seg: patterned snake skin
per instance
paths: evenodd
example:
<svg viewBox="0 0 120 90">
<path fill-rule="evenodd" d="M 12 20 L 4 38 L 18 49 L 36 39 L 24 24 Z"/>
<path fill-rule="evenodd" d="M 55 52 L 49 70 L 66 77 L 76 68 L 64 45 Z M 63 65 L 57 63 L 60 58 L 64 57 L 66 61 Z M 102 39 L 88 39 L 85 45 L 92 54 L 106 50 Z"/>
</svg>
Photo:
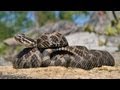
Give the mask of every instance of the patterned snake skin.
<svg viewBox="0 0 120 90">
<path fill-rule="evenodd" d="M 45 33 L 40 36 L 37 40 L 37 47 L 41 48 L 45 48 L 43 49 L 48 48 L 55 48 L 68 46 L 68 43 L 66 39 L 62 34 L 58 32 L 54 32 L 54 33 L 49 34 L 51 33 Z"/>
<path fill-rule="evenodd" d="M 93 68 L 96 67 L 101 67 L 102 65 L 113 66 L 115 65 L 114 59 L 110 54 L 110 53 L 106 51 L 96 50 L 88 50 L 86 47 L 82 46 L 66 46 L 68 47 L 64 47 L 55 49 L 50 50 L 52 49 L 46 49 L 43 53 L 43 60 L 44 64 L 42 65 L 47 66 L 64 66 L 75 67 L 84 69 L 88 70 Z M 59 53 L 58 56 L 54 57 L 51 59 L 50 57 L 51 53 L 53 53 L 56 52 L 58 53 L 59 51 Z M 61 57 L 59 54 L 62 54 Z"/>
<path fill-rule="evenodd" d="M 54 33 L 44 33 L 35 40 L 32 39 L 26 36 L 24 35 L 26 34 L 18 34 L 14 36 L 16 37 L 14 37 L 16 41 L 20 43 L 20 44 L 26 46 L 24 47 L 28 47 L 24 49 L 19 53 L 18 54 L 15 58 L 15 60 L 13 62 L 13 67 L 16 68 L 24 68 L 37 67 L 41 66 L 41 62 L 42 56 L 41 50 L 44 50 L 46 48 L 52 48 L 63 47 L 68 46 L 68 43 L 66 39 L 61 33 L 57 32 L 52 32 Z"/>
<path fill-rule="evenodd" d="M 15 35 L 15 40 L 17 41 L 22 45 L 23 45 L 28 48 L 33 48 L 34 47 L 41 48 L 45 48 L 43 49 L 48 48 L 55 48 L 68 46 L 68 43 L 66 39 L 61 33 L 57 32 L 52 32 L 54 33 L 44 33 L 35 40 L 32 39 L 26 36 L 24 35 L 26 34 L 19 34 Z"/>
<path fill-rule="evenodd" d="M 63 35 L 57 32 L 55 32 L 51 34 L 47 33 L 45 33 L 40 37 L 36 40 L 36 41 L 24 36 L 18 38 L 18 36 L 14 38 L 20 42 L 20 43 L 26 45 L 24 46 L 30 47 L 24 49 L 17 55 L 15 60 L 13 62 L 13 67 L 16 68 L 31 68 L 40 67 L 55 66 L 59 66 L 72 67 L 81 68 L 87 70 L 89 70 L 95 67 L 99 67 L 103 65 L 112 66 L 114 66 L 115 62 L 114 63 L 114 59 L 110 54 L 110 53 L 106 51 L 96 50 L 89 50 L 84 46 L 68 46 L 68 42 L 67 41 Z M 26 43 L 25 41 L 27 40 L 28 40 Z M 21 41 L 23 41 L 24 39 L 24 42 Z M 29 42 L 29 45 L 28 43 Z"/>
<path fill-rule="evenodd" d="M 16 68 L 30 68 L 35 67 L 33 68 L 37 67 L 40 67 L 42 63 L 42 57 L 41 59 L 42 55 L 38 49 L 36 48 L 26 48 L 24 49 L 18 54 L 13 62 L 13 67 Z"/>
</svg>

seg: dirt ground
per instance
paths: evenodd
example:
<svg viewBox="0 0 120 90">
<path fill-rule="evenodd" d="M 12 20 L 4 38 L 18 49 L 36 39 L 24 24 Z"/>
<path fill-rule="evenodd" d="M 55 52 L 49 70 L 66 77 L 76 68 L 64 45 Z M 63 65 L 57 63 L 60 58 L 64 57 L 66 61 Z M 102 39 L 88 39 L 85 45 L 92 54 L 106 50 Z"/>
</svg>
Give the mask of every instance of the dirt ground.
<svg viewBox="0 0 120 90">
<path fill-rule="evenodd" d="M 104 66 L 97 68 L 95 68 L 91 70 L 85 70 L 78 68 L 67 68 L 60 66 L 55 66 L 43 67 L 37 68 L 21 69 L 15 69 L 11 66 L 0 66 L 0 79 L 120 79 L 120 52 L 117 52 L 112 54 L 115 59 L 115 64 L 116 62 L 115 66 L 112 67 L 108 66 Z"/>
<path fill-rule="evenodd" d="M 76 68 L 68 68 L 57 66 L 58 67 L 53 66 L 42 68 L 38 68 L 22 69 L 13 69 L 13 67 L 11 66 L 1 66 L 0 69 L 0 78 L 3 79 L 120 79 L 120 66 L 111 67 L 109 66 L 104 66 L 99 68 L 95 68 L 91 70 L 87 71 L 82 69 Z"/>
</svg>

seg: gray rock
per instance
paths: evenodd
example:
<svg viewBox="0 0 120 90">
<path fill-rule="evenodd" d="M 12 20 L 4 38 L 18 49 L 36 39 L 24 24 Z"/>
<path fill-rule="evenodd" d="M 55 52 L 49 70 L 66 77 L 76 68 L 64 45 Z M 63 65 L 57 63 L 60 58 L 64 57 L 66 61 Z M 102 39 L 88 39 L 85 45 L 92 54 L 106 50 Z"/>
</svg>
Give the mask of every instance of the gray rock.
<svg viewBox="0 0 120 90">
<path fill-rule="evenodd" d="M 94 46 L 98 46 L 98 37 L 93 33 L 84 32 L 80 32 L 78 33 L 77 33 L 66 36 L 66 38 L 68 41 L 69 45 L 82 45 L 88 47 L 86 48 L 90 48 Z"/>
<path fill-rule="evenodd" d="M 102 50 L 106 50 L 110 52 L 114 52 L 119 49 L 118 48 L 118 46 L 117 48 L 114 44 L 112 45 L 107 45 L 107 46 L 103 44 L 103 45 L 100 46 L 99 44 L 99 40 L 103 41 L 105 43 L 107 37 L 105 36 L 99 36 L 94 33 L 82 32 L 78 32 L 80 33 L 76 33 L 66 36 L 66 38 L 68 41 L 69 45 L 73 46 L 76 45 L 86 46 L 88 49 L 93 49 Z"/>
<path fill-rule="evenodd" d="M 93 13 L 92 13 L 89 21 L 88 24 L 94 27 L 94 30 L 96 33 L 105 34 L 105 30 L 106 26 L 110 25 L 111 23 L 109 19 L 108 20 L 107 16 L 104 11 L 93 11 Z"/>
<path fill-rule="evenodd" d="M 107 36 L 103 35 L 99 35 L 98 40 L 99 46 L 103 46 L 107 44 Z"/>
<path fill-rule="evenodd" d="M 59 21 L 55 23 L 48 23 L 41 27 L 37 30 L 34 29 L 34 28 L 30 30 L 28 30 L 30 31 L 26 33 L 35 33 L 33 32 L 42 33 L 47 33 L 45 32 L 51 33 L 56 31 L 60 32 L 65 35 L 71 34 L 72 33 L 80 31 L 78 32 L 83 31 L 84 31 L 83 28 L 72 22 L 66 21 Z"/>
<path fill-rule="evenodd" d="M 11 66 L 13 64 L 11 62 L 7 61 L 2 57 L 0 57 L 0 66 Z"/>
<path fill-rule="evenodd" d="M 108 40 L 109 41 L 107 45 L 110 46 L 114 46 L 118 47 L 118 46 L 120 43 L 120 36 L 111 36 L 113 37 L 109 37 Z"/>
</svg>

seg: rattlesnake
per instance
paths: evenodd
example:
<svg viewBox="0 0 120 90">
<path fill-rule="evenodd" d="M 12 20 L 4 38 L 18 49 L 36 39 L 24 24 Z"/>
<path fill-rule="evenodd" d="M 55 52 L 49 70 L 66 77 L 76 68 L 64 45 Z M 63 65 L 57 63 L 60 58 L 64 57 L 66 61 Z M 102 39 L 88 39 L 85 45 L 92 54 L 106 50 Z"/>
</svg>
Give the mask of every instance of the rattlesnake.
<svg viewBox="0 0 120 90">
<path fill-rule="evenodd" d="M 55 48 L 68 46 L 68 43 L 66 39 L 61 33 L 57 32 L 52 32 L 54 33 L 44 33 L 35 40 L 32 39 L 26 36 L 24 35 L 26 34 L 19 34 L 15 35 L 15 40 L 19 42 L 21 44 L 26 46 L 24 47 L 30 48 L 37 47 L 45 49 L 46 48 Z"/>
<path fill-rule="evenodd" d="M 26 34 L 18 34 L 14 36 L 15 40 L 26 47 L 28 48 L 22 49 L 24 50 L 20 52 L 15 58 L 15 60 L 13 60 L 13 67 L 16 68 L 23 68 L 27 67 L 27 69 L 29 64 L 29 67 L 37 67 L 41 65 L 41 59 L 42 61 L 41 54 L 41 49 L 42 51 L 47 48 L 52 48 L 63 47 L 68 46 L 68 43 L 66 39 L 61 33 L 57 32 L 52 32 L 54 33 L 49 34 L 51 33 L 44 33 L 35 40 L 32 39 L 26 36 L 24 35 Z M 33 64 L 34 62 L 34 65 L 31 66 L 31 64 Z M 32 58 L 36 57 L 35 58 L 35 59 Z M 23 65 L 24 64 L 26 65 Z"/>
<path fill-rule="evenodd" d="M 114 66 L 115 62 L 114 63 L 114 59 L 108 51 L 94 50 L 89 50 L 84 46 L 68 46 L 64 47 L 55 49 L 46 49 L 43 53 L 43 60 L 44 64 L 42 65 L 51 66 L 65 66 L 76 67 L 84 69 L 91 69 L 95 67 L 99 67 L 103 65 L 112 66 Z M 53 53 L 55 52 L 61 54 L 65 53 L 64 54 L 64 55 L 59 56 L 59 55 L 55 57 L 51 58 L 50 56 L 52 52 Z"/>
<path fill-rule="evenodd" d="M 25 68 L 38 67 L 55 66 L 76 67 L 86 69 L 86 70 L 91 69 L 95 67 L 99 67 L 103 65 L 113 66 L 115 64 L 114 59 L 109 53 L 110 52 L 98 50 L 89 50 L 84 46 L 69 46 L 67 41 L 65 37 L 61 34 L 59 32 L 55 32 L 51 34 L 50 33 L 46 33 L 44 34 L 36 40 L 34 40 L 25 36 L 26 35 L 19 35 L 15 36 L 15 39 L 20 42 L 20 43 L 25 45 L 25 46 L 30 48 L 26 48 L 18 54 L 16 58 L 13 62 L 13 67 L 16 68 Z"/>
</svg>

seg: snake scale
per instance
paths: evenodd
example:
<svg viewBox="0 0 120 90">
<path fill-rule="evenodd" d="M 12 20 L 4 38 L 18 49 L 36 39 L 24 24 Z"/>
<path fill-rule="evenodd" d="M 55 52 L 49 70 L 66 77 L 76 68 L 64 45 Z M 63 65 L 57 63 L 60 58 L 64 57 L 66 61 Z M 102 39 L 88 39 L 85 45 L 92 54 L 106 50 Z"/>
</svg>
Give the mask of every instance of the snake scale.
<svg viewBox="0 0 120 90">
<path fill-rule="evenodd" d="M 18 54 L 13 62 L 13 67 L 17 69 L 24 68 L 33 68 L 40 67 L 55 66 L 59 66 L 72 67 L 81 68 L 87 70 L 89 70 L 95 67 L 101 67 L 102 65 L 113 66 L 115 65 L 115 63 L 114 59 L 111 54 L 107 51 L 97 50 L 89 50 L 84 46 L 69 46 L 69 45 L 66 39 L 61 33 L 57 32 L 52 32 L 54 33 L 44 33 L 39 37 L 35 40 L 32 39 L 28 37 L 23 34 L 19 34 L 15 36 L 16 41 L 17 41 L 23 45 L 27 46 L 20 52 Z"/>
</svg>

